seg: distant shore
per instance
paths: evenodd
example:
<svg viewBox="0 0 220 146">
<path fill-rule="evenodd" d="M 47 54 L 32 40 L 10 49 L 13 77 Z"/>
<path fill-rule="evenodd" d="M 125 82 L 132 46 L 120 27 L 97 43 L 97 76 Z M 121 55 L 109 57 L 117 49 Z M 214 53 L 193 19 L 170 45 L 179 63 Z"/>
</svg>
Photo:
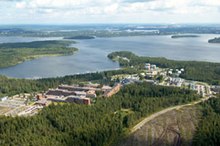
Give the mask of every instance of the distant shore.
<svg viewBox="0 0 220 146">
<path fill-rule="evenodd" d="M 190 35 L 184 34 L 182 35 L 173 35 L 170 37 L 174 39 L 177 38 L 188 38 L 201 37 L 198 35 Z"/>
<path fill-rule="evenodd" d="M 65 37 L 62 39 L 74 39 L 78 40 L 89 39 L 95 39 L 95 37 L 93 36 L 74 36 L 72 37 Z"/>
<path fill-rule="evenodd" d="M 216 38 L 208 40 L 208 43 L 220 43 L 220 37 Z"/>
</svg>

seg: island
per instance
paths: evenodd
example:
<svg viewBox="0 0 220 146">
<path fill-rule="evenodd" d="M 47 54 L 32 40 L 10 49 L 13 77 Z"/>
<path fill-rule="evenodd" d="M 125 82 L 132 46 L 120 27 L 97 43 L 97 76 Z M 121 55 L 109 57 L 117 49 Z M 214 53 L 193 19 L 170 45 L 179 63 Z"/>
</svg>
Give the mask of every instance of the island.
<svg viewBox="0 0 220 146">
<path fill-rule="evenodd" d="M 87 36 L 79 35 L 81 36 L 76 36 L 68 37 L 64 37 L 64 39 L 76 39 L 80 40 L 87 39 L 95 39 L 95 36 Z"/>
<path fill-rule="evenodd" d="M 201 37 L 198 35 L 192 35 L 188 34 L 190 35 L 186 34 L 181 34 L 183 35 L 173 35 L 170 37 L 174 39 L 177 38 L 188 38 Z"/>
<path fill-rule="evenodd" d="M 216 37 L 216 38 L 208 40 L 208 43 L 220 43 L 220 37 Z"/>
<path fill-rule="evenodd" d="M 0 44 L 0 68 L 12 66 L 16 65 L 23 62 L 27 60 L 31 60 L 42 57 L 47 56 L 53 56 L 66 55 L 70 55 L 79 49 L 72 47 L 68 47 L 72 44 L 76 42 L 71 41 L 51 40 L 48 41 L 37 41 L 21 43 L 4 43 Z"/>
</svg>

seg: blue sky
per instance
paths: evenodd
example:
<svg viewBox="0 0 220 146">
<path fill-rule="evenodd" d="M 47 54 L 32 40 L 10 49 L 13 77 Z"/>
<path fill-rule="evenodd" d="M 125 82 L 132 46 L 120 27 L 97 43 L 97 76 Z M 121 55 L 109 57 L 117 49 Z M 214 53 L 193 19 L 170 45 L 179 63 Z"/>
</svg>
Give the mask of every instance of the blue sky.
<svg viewBox="0 0 220 146">
<path fill-rule="evenodd" d="M 87 23 L 220 23 L 220 0 L 0 0 L 0 24 L 64 24 Z"/>
</svg>

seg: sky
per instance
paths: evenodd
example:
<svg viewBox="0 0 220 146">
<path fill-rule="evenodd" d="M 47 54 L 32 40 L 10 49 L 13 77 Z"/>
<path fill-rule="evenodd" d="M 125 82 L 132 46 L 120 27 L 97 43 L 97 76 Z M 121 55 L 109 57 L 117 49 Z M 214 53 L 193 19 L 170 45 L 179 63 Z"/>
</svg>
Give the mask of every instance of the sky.
<svg viewBox="0 0 220 146">
<path fill-rule="evenodd" d="M 0 0 L 0 25 L 3 24 L 63 24 L 106 23 L 167 23 L 171 24 L 180 23 L 220 23 L 220 0 Z"/>
</svg>

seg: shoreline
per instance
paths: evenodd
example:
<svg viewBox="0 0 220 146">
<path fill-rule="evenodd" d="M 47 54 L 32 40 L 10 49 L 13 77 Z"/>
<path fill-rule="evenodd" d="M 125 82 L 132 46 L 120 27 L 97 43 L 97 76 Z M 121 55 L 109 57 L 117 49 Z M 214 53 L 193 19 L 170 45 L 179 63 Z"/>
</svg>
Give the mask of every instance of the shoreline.
<svg viewBox="0 0 220 146">
<path fill-rule="evenodd" d="M 33 80 L 43 79 L 56 78 L 61 78 L 66 76 L 79 75 L 83 75 L 93 73 L 99 72 L 97 73 L 108 71 L 116 71 L 124 68 L 120 67 L 118 68 L 106 69 L 93 71 L 79 72 L 80 73 L 67 74 L 62 76 L 58 76 L 44 77 L 36 77 L 38 76 L 34 77 L 27 77 L 23 78 L 11 77 L 6 75 L 0 74 L 0 76 L 4 76 L 10 79 L 18 79 Z"/>
<path fill-rule="evenodd" d="M 16 62 L 16 63 L 6 66 L 4 66 L 0 67 L 0 69 L 5 69 L 18 65 L 28 61 L 33 61 L 31 60 L 39 59 L 45 57 L 51 57 L 64 56 L 68 56 L 73 55 L 80 50 L 77 48 L 75 48 L 76 50 L 70 53 L 65 54 L 64 52 L 64 54 L 60 53 L 49 54 L 35 55 L 31 55 L 23 58 L 23 61 Z"/>
</svg>

